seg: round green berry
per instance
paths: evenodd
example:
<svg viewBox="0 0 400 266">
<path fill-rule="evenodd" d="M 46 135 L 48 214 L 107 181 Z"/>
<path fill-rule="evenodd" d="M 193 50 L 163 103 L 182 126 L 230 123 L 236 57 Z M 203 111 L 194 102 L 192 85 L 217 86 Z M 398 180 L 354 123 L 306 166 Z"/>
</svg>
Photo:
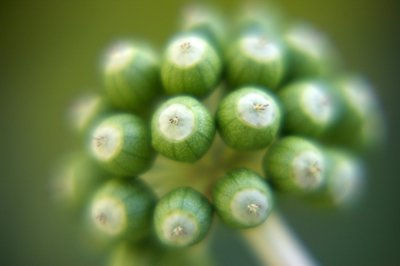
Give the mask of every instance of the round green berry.
<svg viewBox="0 0 400 266">
<path fill-rule="evenodd" d="M 151 138 L 147 125 L 139 118 L 133 114 L 114 114 L 102 119 L 92 131 L 89 138 L 89 150 L 92 157 L 101 165 L 111 173 L 121 176 L 135 176 L 147 170 L 153 162 L 154 154 L 151 144 Z"/>
<path fill-rule="evenodd" d="M 106 55 L 103 66 L 103 73 L 106 93 L 111 102 L 115 107 L 126 110 L 132 110 L 139 111 L 150 103 L 159 93 L 160 86 L 159 69 L 159 63 L 156 53 L 145 45 L 129 41 L 118 43 L 112 47 Z"/>
<path fill-rule="evenodd" d="M 204 5 L 196 4 L 192 4 L 183 9 L 181 21 L 181 28 L 186 32 L 192 32 L 200 34 L 204 36 L 209 39 L 212 44 L 216 47 L 219 52 L 221 52 L 226 43 L 227 39 L 227 31 L 226 26 L 224 20 L 222 16 L 217 10 Z"/>
<path fill-rule="evenodd" d="M 345 207 L 354 203 L 359 197 L 363 189 L 365 172 L 362 164 L 360 160 L 347 152 L 335 149 L 329 149 L 326 153 L 329 164 L 329 170 L 326 184 L 323 189 L 316 197 L 317 202 L 332 206 Z"/>
<path fill-rule="evenodd" d="M 170 192 L 159 200 L 154 213 L 154 222 L 156 235 L 162 244 L 173 247 L 185 247 L 196 243 L 200 241 L 204 238 L 210 227 L 212 219 L 212 206 L 202 194 L 191 188 L 179 188 Z"/>
<path fill-rule="evenodd" d="M 215 184 L 213 191 L 213 202 L 218 214 L 225 223 L 234 227 L 241 228 L 247 228 L 254 227 L 261 224 L 266 220 L 272 209 L 273 205 L 273 197 L 270 189 L 264 180 L 256 173 L 250 170 L 243 168 L 236 169 L 228 173 Z"/>
<path fill-rule="evenodd" d="M 287 67 L 286 60 L 286 50 L 285 48 L 278 38 L 270 34 L 255 31 L 253 32 L 248 32 L 240 36 L 229 48 L 227 58 L 227 78 L 230 84 L 234 86 L 249 85 L 258 85 L 265 86 L 271 89 L 277 89 L 285 77 Z"/>
<path fill-rule="evenodd" d="M 56 170 L 54 178 L 52 181 L 52 193 L 55 199 L 70 209 L 79 209 L 84 207 L 87 199 L 94 193 L 98 186 L 102 184 L 108 177 L 108 174 L 100 168 L 83 152 L 77 152 L 69 155 L 62 159 Z"/>
<path fill-rule="evenodd" d="M 216 116 L 219 133 L 226 144 L 233 148 L 240 150 L 254 150 L 267 147 L 277 136 L 280 128 L 281 120 L 281 113 L 280 108 L 274 97 L 269 93 L 258 87 L 252 87 L 244 87 L 229 94 L 222 100 L 218 108 Z"/>
<path fill-rule="evenodd" d="M 373 89 L 370 83 L 362 77 L 355 75 L 348 75 L 337 79 L 336 84 L 343 107 L 343 112 L 335 129 L 329 136 L 332 141 L 337 144 L 343 144 L 359 150 L 367 151 L 377 147 L 384 142 L 385 130 L 385 122 L 383 117 L 383 113 Z"/>
<path fill-rule="evenodd" d="M 325 182 L 328 169 L 325 155 L 319 146 L 303 138 L 293 136 L 289 136 L 281 139 L 273 144 L 267 151 L 263 160 L 263 167 L 267 178 L 279 189 L 283 191 L 306 194 L 316 192 L 322 188 Z"/>
<path fill-rule="evenodd" d="M 309 24 L 300 22 L 301 23 L 295 23 L 287 28 L 284 34 L 284 38 L 290 54 L 291 75 L 295 77 L 326 76 L 336 71 L 340 64 L 340 60 L 337 51 L 330 42 L 327 36 L 310 25 Z"/>
<path fill-rule="evenodd" d="M 152 215 L 156 200 L 155 196 L 149 188 L 143 183 L 137 179 L 131 180 L 123 180 L 115 179 L 104 184 L 96 193 L 89 207 L 88 216 L 90 226 L 93 232 L 98 239 L 115 240 L 123 240 L 121 239 L 137 240 L 149 233 Z"/>
<path fill-rule="evenodd" d="M 215 126 L 213 118 L 208 111 L 200 102 L 193 98 L 188 96 L 178 96 L 167 101 L 158 108 L 152 119 L 152 143 L 155 150 L 167 157 L 174 160 L 186 162 L 193 162 L 201 158 L 207 152 L 211 145 L 215 134 Z"/>
<path fill-rule="evenodd" d="M 220 80 L 222 65 L 220 57 L 214 48 L 207 39 L 198 34 L 186 34 L 173 39 L 167 46 L 161 68 L 161 77 L 164 88 L 167 94 L 187 94 L 199 97 L 203 97 L 209 94 L 218 84 Z"/>
<path fill-rule="evenodd" d="M 337 97 L 332 88 L 328 83 L 321 80 L 304 80 L 290 84 L 281 90 L 279 94 L 279 98 L 281 101 L 284 112 L 284 127 L 287 132 L 297 134 L 315 137 L 321 136 L 324 133 L 331 129 L 338 119 L 341 109 Z"/>
<path fill-rule="evenodd" d="M 108 102 L 99 95 L 94 93 L 88 93 L 83 95 L 74 101 L 70 107 L 68 114 L 69 123 L 72 129 L 79 134 L 83 135 L 85 133 L 92 127 L 96 120 L 100 118 L 106 114 L 110 109 Z"/>
</svg>

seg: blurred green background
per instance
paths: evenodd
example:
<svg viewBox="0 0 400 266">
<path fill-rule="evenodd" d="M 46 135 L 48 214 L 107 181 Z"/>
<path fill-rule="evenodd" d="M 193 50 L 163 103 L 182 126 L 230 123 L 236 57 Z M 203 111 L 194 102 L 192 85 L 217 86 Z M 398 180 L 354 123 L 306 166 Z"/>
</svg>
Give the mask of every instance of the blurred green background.
<svg viewBox="0 0 400 266">
<path fill-rule="evenodd" d="M 65 127 L 64 112 L 69 100 L 83 90 L 100 87 L 98 72 L 99 55 L 109 43 L 119 37 L 136 36 L 147 39 L 161 46 L 175 30 L 177 14 L 186 1 L 56 1 L 48 0 L 26 1 L 21 0 L 7 1 L 2 0 L 0 6 L 0 103 L 2 145 L 0 191 L 0 265 L 97 265 L 100 259 L 85 255 L 77 243 L 79 236 L 67 217 L 55 209 L 49 200 L 47 192 L 47 182 L 52 164 L 59 154 L 74 148 L 73 138 Z M 336 213 L 318 210 L 292 200 L 282 200 L 281 205 L 282 211 L 290 223 L 323 265 L 394 265 L 400 263 L 399 249 L 400 229 L 400 197 L 399 140 L 399 94 L 400 44 L 399 40 L 400 10 L 396 0 L 332 1 L 304 0 L 300 1 L 282 0 L 277 2 L 291 15 L 310 20 L 332 36 L 343 53 L 350 67 L 366 74 L 375 85 L 384 107 L 389 124 L 389 144 L 379 156 L 370 162 L 370 174 L 367 194 L 357 209 Z M 217 246 L 221 263 L 228 265 L 250 265 L 246 257 L 238 258 L 232 254 L 237 252 Z M 233 11 L 240 1 L 216 1 L 216 5 Z M 227 236 L 231 232 L 221 232 Z"/>
</svg>

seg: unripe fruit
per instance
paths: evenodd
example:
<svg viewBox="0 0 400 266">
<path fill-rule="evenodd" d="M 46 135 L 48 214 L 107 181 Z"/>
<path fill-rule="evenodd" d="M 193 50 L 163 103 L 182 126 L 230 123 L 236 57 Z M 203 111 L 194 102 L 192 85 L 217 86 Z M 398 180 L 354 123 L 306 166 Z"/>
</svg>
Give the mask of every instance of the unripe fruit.
<svg viewBox="0 0 400 266">
<path fill-rule="evenodd" d="M 206 108 L 194 98 L 186 96 L 178 96 L 167 101 L 159 107 L 153 116 L 152 121 L 152 145 L 158 152 L 171 159 L 186 162 L 194 162 L 201 158 L 208 150 L 212 143 L 215 133 L 215 128 L 214 121 Z"/>
<path fill-rule="evenodd" d="M 166 93 L 171 95 L 180 94 L 187 94 L 198 97 L 202 97 L 206 96 L 214 90 L 219 83 L 222 69 L 222 62 L 217 52 L 207 39 L 198 34 L 187 34 L 173 39 L 168 45 L 165 52 L 162 64 L 161 73 L 162 82 Z"/>
<path fill-rule="evenodd" d="M 258 85 L 266 87 L 273 90 L 277 89 L 283 80 L 286 74 L 287 66 L 286 49 L 277 37 L 273 35 L 255 31 L 257 32 L 248 32 L 242 35 L 236 40 L 231 45 L 228 49 L 227 62 L 227 77 L 228 81 L 232 86 L 253 85 Z"/>
<path fill-rule="evenodd" d="M 264 157 L 263 166 L 267 179 L 271 181 L 277 188 L 283 191 L 301 194 L 311 194 L 320 190 L 323 186 L 326 180 L 328 169 L 326 158 L 321 148 L 312 142 L 299 137 L 290 136 L 281 139 L 273 144 L 267 151 Z"/>
<path fill-rule="evenodd" d="M 210 227 L 212 219 L 212 208 L 209 202 L 202 194 L 191 188 L 179 188 L 172 191 L 160 199 L 156 207 L 154 214 L 154 222 L 156 234 L 161 243 L 168 246 L 175 247 L 185 247 L 196 243 L 204 238 Z"/>
<path fill-rule="evenodd" d="M 272 192 L 265 181 L 256 173 L 250 170 L 244 168 L 240 168 L 227 173 L 225 176 L 218 180 L 213 189 L 213 202 L 216 208 L 218 214 L 225 223 L 237 228 L 249 228 L 259 225 L 265 221 L 272 210 L 273 204 Z"/>
<path fill-rule="evenodd" d="M 242 150 L 253 150 L 265 148 L 277 137 L 281 123 L 281 113 L 280 108 L 274 97 L 269 93 L 257 87 L 247 86 L 231 93 L 223 99 L 218 108 L 216 116 L 219 133 L 226 144 L 235 149 Z"/>
<path fill-rule="evenodd" d="M 115 179 L 105 184 L 98 190 L 94 196 L 89 209 L 88 218 L 93 232 L 98 238 L 102 238 L 110 241 L 126 239 L 131 240 L 137 240 L 148 234 L 150 227 L 152 214 L 156 199 L 151 190 L 143 183 L 137 179 L 131 180 L 127 180 Z"/>
<path fill-rule="evenodd" d="M 333 127 L 338 120 L 341 111 L 341 107 L 336 94 L 330 84 L 321 80 L 304 80 L 290 84 L 281 90 L 279 95 L 285 115 L 284 116 L 284 127 L 287 132 L 292 134 L 296 134 L 314 137 L 318 137 L 325 133 Z"/>
<path fill-rule="evenodd" d="M 147 45 L 128 41 L 118 43 L 112 47 L 106 55 L 103 65 L 103 71 L 106 94 L 114 107 L 125 110 L 132 110 L 139 111 L 150 103 L 158 95 L 160 90 L 159 67 L 159 61 L 155 52 L 148 48 Z"/>
<path fill-rule="evenodd" d="M 154 153 L 152 148 L 149 130 L 144 122 L 138 117 L 132 114 L 124 114 L 111 115 L 100 121 L 92 131 L 89 138 L 89 150 L 92 157 L 102 166 L 111 173 L 120 176 L 135 176 L 145 171 L 151 166 L 154 157 Z"/>
</svg>

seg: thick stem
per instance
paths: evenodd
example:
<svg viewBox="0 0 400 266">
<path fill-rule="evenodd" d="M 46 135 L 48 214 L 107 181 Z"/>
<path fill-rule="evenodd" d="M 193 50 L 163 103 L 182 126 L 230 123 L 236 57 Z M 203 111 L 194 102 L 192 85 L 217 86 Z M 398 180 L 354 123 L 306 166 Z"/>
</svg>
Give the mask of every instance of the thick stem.
<svg viewBox="0 0 400 266">
<path fill-rule="evenodd" d="M 296 237 L 280 215 L 274 211 L 264 224 L 256 228 L 243 231 L 242 235 L 258 256 L 263 265 L 282 266 L 314 266 L 318 265 L 314 258 L 310 255 L 301 241 Z"/>
</svg>

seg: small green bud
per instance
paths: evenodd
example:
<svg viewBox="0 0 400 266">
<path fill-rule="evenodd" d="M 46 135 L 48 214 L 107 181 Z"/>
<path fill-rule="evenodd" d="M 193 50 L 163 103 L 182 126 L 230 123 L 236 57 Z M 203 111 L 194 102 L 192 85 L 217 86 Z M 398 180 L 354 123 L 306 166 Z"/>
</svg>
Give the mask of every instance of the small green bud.
<svg viewBox="0 0 400 266">
<path fill-rule="evenodd" d="M 68 208 L 73 209 L 79 209 L 84 207 L 86 201 L 94 192 L 96 188 L 100 185 L 108 178 L 108 174 L 101 169 L 83 152 L 78 152 L 69 155 L 62 159 L 56 170 L 56 172 L 51 184 L 52 193 L 55 199 L 60 202 Z"/>
<path fill-rule="evenodd" d="M 213 118 L 205 107 L 198 101 L 192 97 L 184 96 L 178 96 L 167 101 L 158 108 L 152 119 L 152 142 L 153 146 L 158 152 L 171 159 L 186 162 L 193 162 L 201 158 L 207 152 L 211 145 L 215 134 L 215 126 Z"/>
<path fill-rule="evenodd" d="M 137 179 L 131 180 L 120 180 L 116 179 L 108 182 L 101 187 L 96 193 L 90 205 L 88 216 L 90 226 L 94 233 L 99 239 L 114 240 L 123 240 L 121 239 L 138 240 L 147 234 L 151 228 L 150 226 L 153 209 L 156 201 L 155 197 L 151 190 L 143 183 Z"/>
<path fill-rule="evenodd" d="M 82 135 L 88 131 L 93 125 L 95 121 L 107 113 L 110 109 L 108 103 L 101 96 L 94 93 L 88 93 L 83 95 L 74 101 L 70 107 L 68 114 L 69 123 L 72 129 L 79 134 Z"/>
<path fill-rule="evenodd" d="M 178 94 L 187 94 L 199 97 L 207 96 L 218 84 L 220 80 L 222 68 L 222 63 L 220 58 L 216 51 L 207 39 L 197 34 L 186 34 L 173 39 L 168 45 L 166 49 L 161 69 L 161 77 L 166 93 L 171 95 Z"/>
<path fill-rule="evenodd" d="M 228 173 L 215 184 L 213 191 L 213 199 L 214 205 L 218 214 L 225 223 L 234 227 L 241 228 L 247 228 L 254 227 L 261 224 L 266 220 L 272 209 L 273 205 L 273 200 L 272 193 L 265 181 L 256 173 L 250 170 L 243 168 L 239 168 Z"/>
<path fill-rule="evenodd" d="M 137 111 L 146 106 L 159 94 L 160 85 L 159 72 L 159 62 L 156 53 L 143 44 L 128 41 L 118 43 L 112 47 L 106 56 L 103 66 L 103 71 L 106 93 L 111 102 L 115 107 L 126 110 L 133 110 Z"/>
<path fill-rule="evenodd" d="M 384 142 L 385 134 L 385 122 L 383 117 L 383 113 L 373 89 L 370 83 L 362 77 L 353 75 L 340 77 L 336 83 L 343 106 L 343 112 L 335 129 L 329 136 L 334 143 L 346 145 L 359 150 L 367 151 L 377 147 Z"/>
<path fill-rule="evenodd" d="M 132 114 L 114 114 L 100 121 L 92 131 L 89 138 L 89 150 L 92 157 L 111 173 L 121 176 L 135 176 L 147 170 L 151 165 L 153 161 L 154 155 L 151 145 L 150 133 L 145 123 L 138 117 Z"/>
<path fill-rule="evenodd" d="M 222 100 L 217 111 L 216 117 L 219 132 L 224 141 L 233 148 L 240 150 L 254 150 L 267 147 L 277 136 L 280 128 L 281 120 L 281 113 L 280 108 L 274 97 L 269 93 L 257 87 L 252 87 L 248 86 L 235 91 L 231 93 Z"/>
<path fill-rule="evenodd" d="M 364 181 L 364 175 L 365 173 L 362 165 L 359 159 L 348 153 L 343 151 L 330 149 L 326 152 L 329 165 L 329 170 L 326 184 L 321 192 L 319 192 L 316 196 L 317 203 L 340 207 L 345 207 L 353 204 L 359 197 L 363 189 Z"/>
<path fill-rule="evenodd" d="M 154 215 L 155 232 L 160 242 L 168 246 L 175 247 L 185 247 L 196 243 L 200 241 L 204 238 L 210 227 L 212 219 L 212 206 L 202 194 L 191 188 L 179 188 L 172 191 L 160 199 L 156 207 Z"/>
<path fill-rule="evenodd" d="M 279 189 L 283 191 L 306 194 L 316 192 L 322 188 L 325 182 L 328 169 L 325 156 L 321 149 L 315 144 L 305 139 L 299 137 L 290 136 L 281 139 L 273 144 L 267 151 L 264 157 L 263 166 L 266 177 Z"/>
<path fill-rule="evenodd" d="M 286 50 L 285 48 L 278 38 L 270 34 L 258 32 L 248 32 L 245 34 L 240 36 L 229 48 L 227 56 L 227 78 L 230 84 L 234 86 L 249 85 L 258 85 L 265 86 L 271 89 L 277 89 L 285 77 L 287 67 L 286 60 Z"/>
<path fill-rule="evenodd" d="M 304 80 L 290 84 L 281 90 L 279 94 L 283 109 L 285 112 L 284 126 L 286 131 L 290 133 L 316 137 L 318 137 L 327 132 L 337 121 L 340 114 L 341 108 L 336 95 L 329 84 L 321 80 Z"/>
<path fill-rule="evenodd" d="M 183 9 L 181 21 L 181 28 L 186 32 L 192 32 L 200 34 L 204 36 L 210 40 L 214 45 L 221 54 L 224 46 L 225 46 L 227 39 L 227 28 L 224 20 L 221 14 L 215 9 L 208 7 L 204 5 L 196 4 L 192 4 Z"/>
<path fill-rule="evenodd" d="M 338 53 L 329 40 L 323 33 L 312 27 L 312 25 L 305 23 L 296 23 L 288 27 L 284 35 L 284 39 L 289 50 L 291 67 L 291 74 L 295 77 L 326 76 L 335 71 L 340 64 L 340 59 Z"/>
</svg>

